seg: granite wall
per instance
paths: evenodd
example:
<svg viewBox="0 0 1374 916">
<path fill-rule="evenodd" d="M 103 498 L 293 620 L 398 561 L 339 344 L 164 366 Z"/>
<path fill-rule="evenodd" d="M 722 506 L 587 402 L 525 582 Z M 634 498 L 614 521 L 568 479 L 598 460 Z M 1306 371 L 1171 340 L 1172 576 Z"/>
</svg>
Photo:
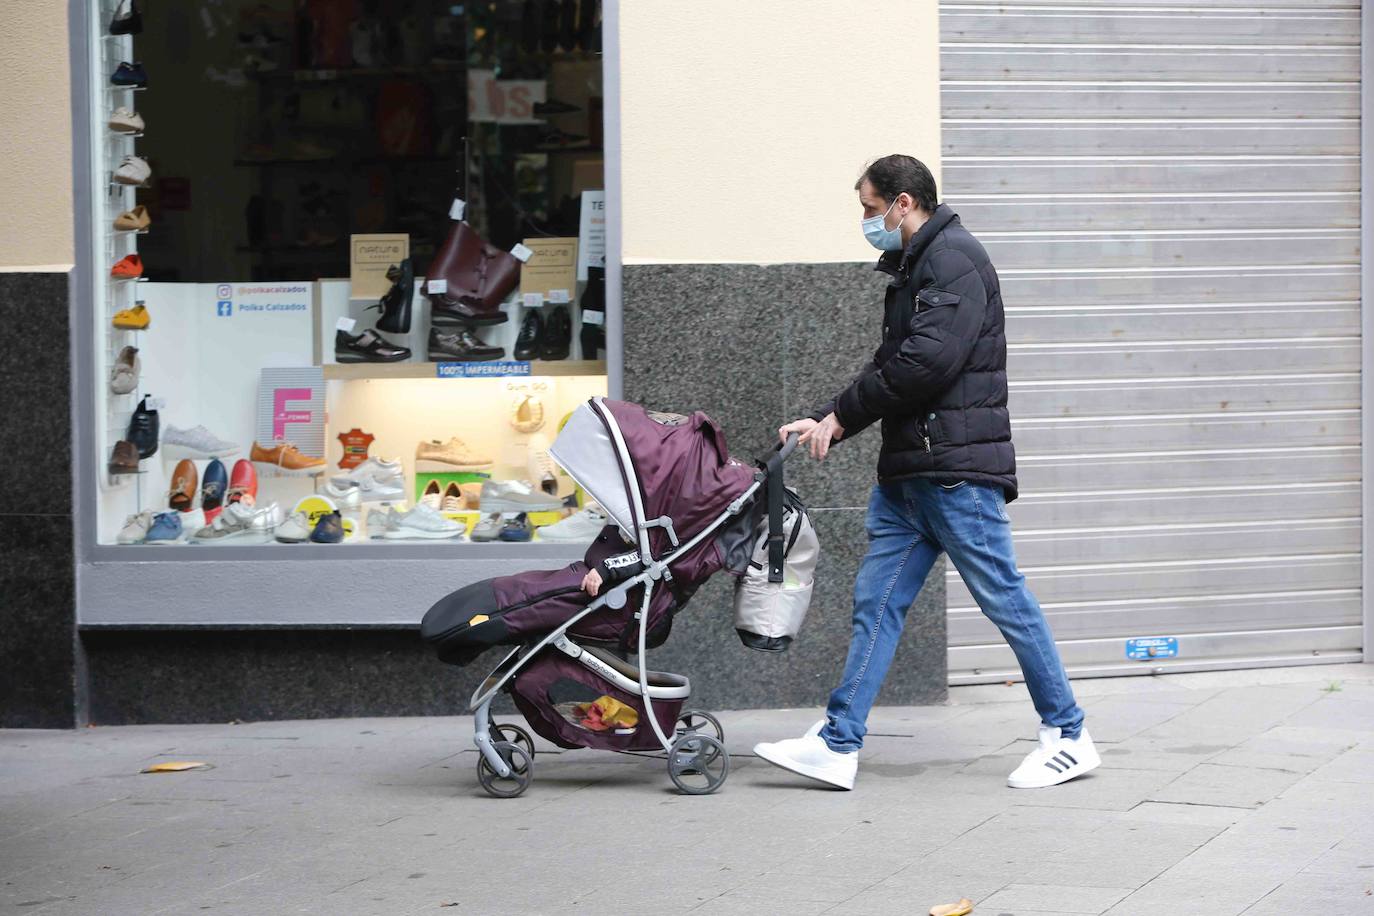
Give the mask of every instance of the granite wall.
<svg viewBox="0 0 1374 916">
<path fill-rule="evenodd" d="M 7 472 L 0 476 L 0 727 L 71 727 L 75 721 L 75 598 L 72 525 L 70 338 L 67 273 L 0 272 L 0 325 L 17 333 L 0 364 L 0 386 L 10 407 L 5 422 L 4 450 Z"/>
</svg>

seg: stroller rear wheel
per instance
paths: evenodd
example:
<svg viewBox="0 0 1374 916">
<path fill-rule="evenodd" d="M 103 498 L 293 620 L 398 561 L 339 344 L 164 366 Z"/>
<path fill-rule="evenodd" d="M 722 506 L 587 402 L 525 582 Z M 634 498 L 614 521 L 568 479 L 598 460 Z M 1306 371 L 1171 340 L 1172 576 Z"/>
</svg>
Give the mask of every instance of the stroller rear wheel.
<svg viewBox="0 0 1374 916">
<path fill-rule="evenodd" d="M 668 768 L 670 777 L 679 790 L 686 794 L 701 795 L 714 793 L 725 783 L 729 770 L 729 757 L 722 743 L 717 739 L 708 735 L 690 732 L 680 736 L 674 741 L 668 756 Z"/>
<path fill-rule="evenodd" d="M 491 745 L 510 769 L 510 774 L 504 778 L 494 769 L 483 754 L 478 755 L 477 773 L 479 782 L 486 792 L 495 797 L 509 798 L 518 796 L 526 790 L 532 781 L 532 758 L 520 745 L 507 741 L 499 741 Z"/>
<path fill-rule="evenodd" d="M 718 720 L 711 714 L 701 710 L 689 709 L 680 713 L 677 719 L 677 736 L 681 736 L 689 733 L 699 733 L 712 736 L 719 742 L 723 742 L 723 728 Z"/>
<path fill-rule="evenodd" d="M 523 728 L 514 724 L 506 723 L 493 725 L 491 731 L 495 733 L 496 740 L 515 744 L 522 748 L 531 759 L 536 755 L 531 735 Z"/>
</svg>

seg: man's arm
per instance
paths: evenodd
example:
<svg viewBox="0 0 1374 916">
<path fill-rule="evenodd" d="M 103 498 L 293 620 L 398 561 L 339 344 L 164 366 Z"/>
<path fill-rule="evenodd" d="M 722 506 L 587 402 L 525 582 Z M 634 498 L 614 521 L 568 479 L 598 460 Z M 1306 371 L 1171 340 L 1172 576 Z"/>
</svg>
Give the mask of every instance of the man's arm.
<svg viewBox="0 0 1374 916">
<path fill-rule="evenodd" d="M 940 302 L 913 316 L 908 335 L 897 352 L 874 372 L 859 378 L 840 394 L 835 405 L 836 418 L 846 430 L 862 428 L 885 416 L 910 412 L 923 404 L 930 403 L 951 385 L 966 363 L 978 338 L 986 308 L 986 291 L 981 278 L 970 260 L 959 251 L 941 252 L 941 261 L 935 276 L 955 276 L 954 280 L 941 285 Z"/>
</svg>

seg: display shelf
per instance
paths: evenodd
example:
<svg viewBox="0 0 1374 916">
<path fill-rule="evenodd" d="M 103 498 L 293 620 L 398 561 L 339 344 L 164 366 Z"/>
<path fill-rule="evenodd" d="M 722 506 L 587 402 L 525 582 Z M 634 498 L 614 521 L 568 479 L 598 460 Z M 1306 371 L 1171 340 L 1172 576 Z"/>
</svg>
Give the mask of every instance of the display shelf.
<svg viewBox="0 0 1374 916">
<path fill-rule="evenodd" d="M 439 378 L 436 362 L 402 362 L 390 363 L 325 364 L 322 368 L 325 380 L 406 379 L 423 378 Z M 529 372 L 517 371 L 502 372 L 478 377 L 567 376 L 603 376 L 607 374 L 606 360 L 565 360 L 543 361 L 529 361 Z M 482 362 L 472 362 L 469 366 L 483 366 Z"/>
</svg>

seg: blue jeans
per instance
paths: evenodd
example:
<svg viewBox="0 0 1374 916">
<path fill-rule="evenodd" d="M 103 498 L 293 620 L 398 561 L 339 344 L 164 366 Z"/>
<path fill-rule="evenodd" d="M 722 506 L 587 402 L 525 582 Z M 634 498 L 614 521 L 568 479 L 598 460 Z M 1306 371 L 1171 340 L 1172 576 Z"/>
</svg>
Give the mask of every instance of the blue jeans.
<svg viewBox="0 0 1374 916">
<path fill-rule="evenodd" d="M 831 695 L 821 736 L 833 751 L 857 752 L 867 731 L 865 723 L 892 661 L 907 614 L 941 550 L 947 554 L 985 615 L 994 622 L 1014 652 L 1042 724 L 1060 727 L 1065 737 L 1077 738 L 1085 715 L 1076 702 L 1044 614 L 1016 566 L 1002 489 L 964 481 L 951 487 L 919 478 L 877 484 L 872 491 L 865 525 L 870 546 L 859 570 L 855 585 L 852 639 L 841 684 Z"/>
</svg>

